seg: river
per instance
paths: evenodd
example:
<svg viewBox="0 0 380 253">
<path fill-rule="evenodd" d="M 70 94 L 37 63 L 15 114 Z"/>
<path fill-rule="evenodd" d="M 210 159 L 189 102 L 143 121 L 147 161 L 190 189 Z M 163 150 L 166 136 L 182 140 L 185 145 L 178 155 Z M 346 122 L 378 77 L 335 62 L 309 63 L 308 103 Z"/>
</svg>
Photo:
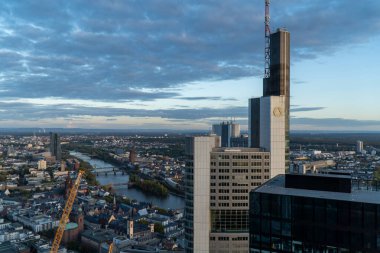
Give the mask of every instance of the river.
<svg viewBox="0 0 380 253">
<path fill-rule="evenodd" d="M 127 184 L 122 186 L 118 186 L 114 188 L 116 193 L 119 195 L 125 196 L 130 199 L 134 199 L 141 202 L 149 202 L 162 208 L 169 209 L 167 208 L 176 209 L 183 209 L 185 205 L 184 199 L 175 195 L 169 194 L 167 198 L 160 198 L 153 196 L 144 194 L 144 193 L 137 189 L 128 189 Z M 128 174 L 122 175 L 119 174 L 115 176 L 113 173 L 109 173 L 108 176 L 102 175 L 97 176 L 98 182 L 102 185 L 122 183 L 126 183 L 130 180 Z M 93 159 L 86 155 L 79 152 L 70 151 L 70 155 L 74 156 L 82 160 L 87 162 L 95 168 L 116 167 L 108 163 L 98 159 Z"/>
</svg>

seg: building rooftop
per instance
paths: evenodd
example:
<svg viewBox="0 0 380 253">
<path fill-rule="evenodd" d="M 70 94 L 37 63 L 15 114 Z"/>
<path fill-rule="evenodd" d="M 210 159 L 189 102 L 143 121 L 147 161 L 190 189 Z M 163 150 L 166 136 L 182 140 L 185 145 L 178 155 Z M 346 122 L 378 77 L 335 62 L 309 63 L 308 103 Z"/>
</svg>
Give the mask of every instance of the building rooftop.
<svg viewBox="0 0 380 253">
<path fill-rule="evenodd" d="M 345 201 L 366 203 L 375 204 L 380 204 L 380 191 L 369 190 L 358 187 L 357 189 L 353 184 L 350 192 L 329 191 L 325 189 L 323 185 L 321 185 L 320 190 L 314 189 L 296 188 L 286 187 L 285 175 L 278 175 L 252 191 L 261 193 L 281 195 L 301 197 L 306 197 L 324 199 L 338 200 Z M 322 175 L 318 174 L 313 177 L 317 177 L 321 180 L 330 178 L 337 179 L 337 180 L 342 179 L 347 180 L 347 176 L 333 175 Z M 303 177 L 310 177 L 310 175 L 303 175 Z M 299 180 L 303 180 L 301 177 Z"/>
<path fill-rule="evenodd" d="M 76 223 L 70 222 L 66 224 L 65 230 L 72 230 L 78 228 L 78 224 Z"/>
</svg>

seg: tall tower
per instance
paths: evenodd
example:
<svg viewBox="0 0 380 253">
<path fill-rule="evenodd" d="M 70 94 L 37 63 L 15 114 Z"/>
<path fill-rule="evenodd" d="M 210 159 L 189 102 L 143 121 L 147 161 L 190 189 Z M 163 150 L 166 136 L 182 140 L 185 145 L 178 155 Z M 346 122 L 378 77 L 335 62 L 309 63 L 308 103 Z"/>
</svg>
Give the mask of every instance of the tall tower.
<svg viewBox="0 0 380 253">
<path fill-rule="evenodd" d="M 219 124 L 213 124 L 212 127 L 212 133 L 217 135 L 221 137 L 221 147 L 230 147 L 232 146 L 231 142 L 231 138 L 236 138 L 240 136 L 240 125 L 231 121 L 226 121 L 228 122 L 223 122 Z"/>
<path fill-rule="evenodd" d="M 209 253 L 210 214 L 209 216 L 210 204 L 210 159 L 210 153 L 214 147 L 218 147 L 220 142 L 219 136 L 198 136 L 196 137 L 188 137 L 186 140 L 186 153 L 189 159 L 186 164 L 185 179 L 185 197 L 186 201 L 185 206 L 185 253 Z"/>
<path fill-rule="evenodd" d="M 275 33 L 270 33 L 269 22 L 269 0 L 265 0 L 265 72 L 263 82 L 263 97 L 278 96 L 284 96 L 284 110 L 283 114 L 285 115 L 285 152 L 286 168 L 289 168 L 289 136 L 290 86 L 290 33 L 284 28 L 277 29 Z M 259 98 L 251 98 L 249 101 L 249 147 L 260 147 L 261 140 L 260 127 L 260 118 L 264 117 L 260 113 L 261 102 L 259 102 Z"/>
<path fill-rule="evenodd" d="M 58 133 L 52 133 L 51 131 L 50 136 L 50 151 L 52 156 L 55 156 L 57 162 L 60 162 L 61 158 L 61 148 L 60 137 Z"/>
<path fill-rule="evenodd" d="M 263 79 L 263 92 L 264 97 L 269 96 L 284 96 L 285 100 L 285 111 L 284 109 L 285 117 L 285 146 L 286 164 L 286 168 L 290 167 L 289 166 L 289 121 L 290 113 L 289 115 L 290 107 L 290 34 L 285 28 L 280 28 L 274 33 L 270 34 L 270 76 Z"/>
</svg>

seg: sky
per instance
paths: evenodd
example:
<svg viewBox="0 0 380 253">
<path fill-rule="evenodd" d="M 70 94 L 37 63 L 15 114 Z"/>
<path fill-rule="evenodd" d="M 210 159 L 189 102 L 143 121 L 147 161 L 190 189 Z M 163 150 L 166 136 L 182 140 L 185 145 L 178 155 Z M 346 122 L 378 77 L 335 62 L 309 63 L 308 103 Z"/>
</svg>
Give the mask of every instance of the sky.
<svg viewBox="0 0 380 253">
<path fill-rule="evenodd" d="M 264 69 L 264 0 L 204 0 L 200 1 L 172 0 L 72 0 L 68 1 L 58 0 L 2 0 L 0 4 L 0 127 L 46 127 L 75 128 L 208 130 L 212 123 L 233 119 L 242 124 L 243 129 L 247 128 L 248 98 L 262 96 L 262 80 Z M 286 27 L 291 35 L 291 130 L 366 131 L 380 131 L 380 80 L 378 59 L 380 55 L 380 0 L 271 0 L 271 30 L 275 31 L 279 27 Z"/>
</svg>

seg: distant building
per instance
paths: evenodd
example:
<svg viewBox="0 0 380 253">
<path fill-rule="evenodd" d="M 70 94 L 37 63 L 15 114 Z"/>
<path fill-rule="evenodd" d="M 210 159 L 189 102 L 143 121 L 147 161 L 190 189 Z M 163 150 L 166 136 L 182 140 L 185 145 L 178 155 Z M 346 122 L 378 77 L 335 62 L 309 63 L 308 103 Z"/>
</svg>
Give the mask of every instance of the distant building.
<svg viewBox="0 0 380 253">
<path fill-rule="evenodd" d="M 135 148 L 132 148 L 129 152 L 129 159 L 130 163 L 134 164 L 136 162 L 137 154 Z"/>
<path fill-rule="evenodd" d="M 216 124 L 212 125 L 212 133 L 216 135 L 221 137 L 221 147 L 231 147 L 231 138 L 235 138 L 240 137 L 240 125 L 232 122 L 233 121 L 229 121 L 227 122 L 223 122 L 219 124 Z"/>
<path fill-rule="evenodd" d="M 361 154 L 362 152 L 363 154 L 363 141 L 358 140 L 356 144 L 356 152 Z"/>
<path fill-rule="evenodd" d="M 38 170 L 46 170 L 47 166 L 47 164 L 46 160 L 39 160 L 37 166 L 38 166 Z"/>
<path fill-rule="evenodd" d="M 50 133 L 50 151 L 52 156 L 55 156 L 56 161 L 60 162 L 61 160 L 62 155 L 61 152 L 61 148 L 60 137 L 58 133 Z"/>
<path fill-rule="evenodd" d="M 230 144 L 231 142 L 230 146 L 233 147 L 248 147 L 248 136 L 246 135 L 242 135 L 239 137 L 232 137 L 230 140 Z"/>
<path fill-rule="evenodd" d="M 53 229 L 58 226 L 60 220 L 56 220 L 51 217 L 47 215 L 38 215 L 32 216 L 18 215 L 14 217 L 14 220 L 19 222 L 25 226 L 30 228 L 35 232 L 39 232 Z"/>
<path fill-rule="evenodd" d="M 250 252 L 380 252 L 379 236 L 380 232 L 380 185 L 372 183 L 360 186 L 361 182 L 352 180 L 350 176 L 328 175 L 315 174 L 313 175 L 288 174 L 277 176 L 261 186 L 250 192 Z"/>
</svg>

